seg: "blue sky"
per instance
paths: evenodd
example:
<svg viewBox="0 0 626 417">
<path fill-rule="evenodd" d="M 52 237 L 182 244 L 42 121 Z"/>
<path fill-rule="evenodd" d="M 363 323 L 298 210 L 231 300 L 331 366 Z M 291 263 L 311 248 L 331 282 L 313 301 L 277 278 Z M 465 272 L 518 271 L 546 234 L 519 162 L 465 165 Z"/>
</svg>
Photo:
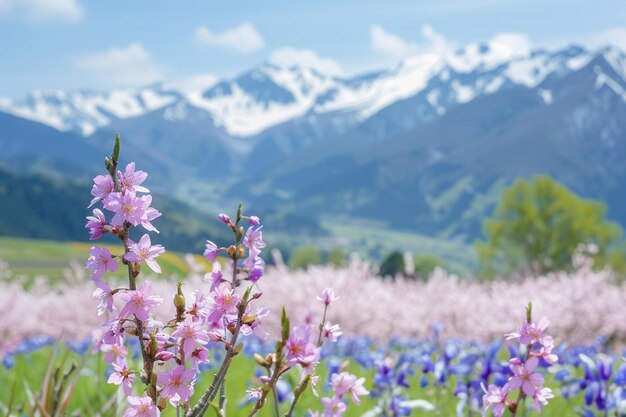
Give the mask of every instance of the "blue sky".
<svg viewBox="0 0 626 417">
<path fill-rule="evenodd" d="M 609 41 L 626 49 L 626 2 L 622 0 L 590 1 L 575 0 L 550 2 L 533 0 L 519 1 L 498 0 L 378 1 L 325 1 L 306 2 L 240 1 L 225 7 L 226 2 L 204 1 L 174 2 L 139 0 L 130 1 L 38 0 L 0 0 L 0 96 L 15 97 L 34 89 L 108 88 L 139 85 L 164 80 L 184 86 L 192 86 L 215 78 L 232 76 L 267 59 L 286 61 L 291 59 L 312 61 L 330 71 L 352 73 L 393 65 L 404 57 L 434 50 L 457 47 L 474 41 L 484 41 L 503 33 L 513 33 L 531 46 L 552 48 L 574 42 L 595 46 Z"/>
</svg>

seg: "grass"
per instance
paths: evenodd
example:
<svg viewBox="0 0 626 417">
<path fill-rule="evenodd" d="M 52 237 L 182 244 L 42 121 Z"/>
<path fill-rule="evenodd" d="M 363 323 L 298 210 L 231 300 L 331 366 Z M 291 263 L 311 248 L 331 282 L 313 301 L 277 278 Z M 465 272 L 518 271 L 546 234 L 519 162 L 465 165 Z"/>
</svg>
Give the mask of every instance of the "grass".
<svg viewBox="0 0 626 417">
<path fill-rule="evenodd" d="M 46 276 L 53 282 L 64 279 L 67 270 L 73 262 L 78 262 L 82 267 L 89 256 L 89 251 L 92 245 L 91 243 L 68 242 L 60 242 L 35 239 L 8 237 L 0 237 L 0 259 L 7 263 L 14 276 L 23 276 L 29 279 L 39 276 Z M 159 258 L 159 263 L 165 275 L 179 275 L 184 276 L 190 272 L 188 266 L 184 260 L 183 254 L 174 252 L 167 252 Z M 121 244 L 104 244 L 114 254 L 121 254 Z M 195 256 L 196 261 L 206 263 L 200 255 Z"/>
<path fill-rule="evenodd" d="M 78 415 L 100 416 L 105 417 L 122 415 L 124 405 L 123 397 L 118 394 L 115 386 L 107 384 L 106 365 L 102 360 L 101 355 L 86 354 L 81 356 L 62 346 L 54 358 L 55 365 L 67 370 L 72 362 L 80 365 L 79 372 L 68 406 L 68 415 L 78 411 Z M 13 408 L 28 402 L 28 392 L 38 393 L 45 382 L 49 360 L 55 347 L 47 347 L 16 356 L 15 366 L 10 369 L 0 366 L 0 410 L 6 407 L 12 397 Z M 234 359 L 226 380 L 227 406 L 227 415 L 234 416 L 247 415 L 252 406 L 246 402 L 247 395 L 244 391 L 258 384 L 251 379 L 256 365 L 253 360 L 243 355 Z M 409 380 L 411 388 L 405 391 L 409 399 L 424 399 L 436 405 L 438 412 L 415 409 L 410 416 L 455 416 L 458 399 L 452 395 L 456 381 L 450 381 L 448 387 L 436 388 L 432 387 L 420 388 L 419 381 L 422 375 L 415 375 Z M 583 403 L 580 395 L 573 400 L 566 400 L 559 397 L 557 388 L 557 397 L 551 400 L 542 415 L 552 417 L 575 415 L 575 409 Z M 311 390 L 307 390 L 296 409 L 295 416 L 305 416 L 308 409 L 321 409 L 319 399 L 312 394 Z M 375 407 L 376 400 L 365 396 L 360 406 L 349 405 L 346 417 L 358 417 Z M 214 368 L 200 374 L 194 398 L 198 398 L 210 385 Z M 348 371 L 367 378 L 366 388 L 371 388 L 373 372 L 362 368 L 355 364 L 351 364 Z M 323 364 L 317 369 L 321 379 L 318 387 L 322 392 L 327 371 Z M 259 416 L 272 417 L 273 404 L 270 399 Z M 293 386 L 298 382 L 296 374 L 288 374 L 288 382 Z M 554 389 L 559 385 L 548 376 L 546 384 Z M 161 414 L 165 417 L 175 416 L 175 412 L 170 406 L 168 412 Z M 289 406 L 284 402 L 280 407 L 283 414 Z M 139 384 L 135 384 L 135 394 L 139 394 Z M 211 411 L 206 415 L 214 415 Z"/>
</svg>

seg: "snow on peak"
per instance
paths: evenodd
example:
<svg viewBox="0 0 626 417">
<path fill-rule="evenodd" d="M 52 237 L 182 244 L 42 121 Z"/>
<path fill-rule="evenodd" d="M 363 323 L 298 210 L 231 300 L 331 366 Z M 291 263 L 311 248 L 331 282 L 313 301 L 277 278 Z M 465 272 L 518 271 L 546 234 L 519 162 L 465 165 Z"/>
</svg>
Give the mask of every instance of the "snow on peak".
<svg viewBox="0 0 626 417">
<path fill-rule="evenodd" d="M 522 85 L 534 89 L 549 75 L 557 73 L 564 74 L 581 69 L 600 53 L 622 78 L 626 80 L 626 55 L 618 49 L 609 47 L 593 53 L 574 45 L 557 51 L 533 50 L 526 36 L 511 33 L 498 35 L 486 42 L 470 44 L 454 52 L 428 53 L 405 59 L 392 69 L 346 77 L 338 64 L 327 58 L 322 58 L 312 51 L 284 48 L 273 51 L 267 62 L 234 78 L 218 80 L 205 74 L 186 87 L 174 83 L 157 85 L 136 89 L 122 89 L 104 93 L 90 91 L 46 92 L 36 91 L 22 100 L 0 99 L 0 110 L 47 124 L 61 130 L 72 130 L 87 135 L 115 120 L 138 116 L 164 107 L 166 120 L 183 120 L 198 111 L 212 118 L 216 126 L 221 127 L 230 135 L 241 137 L 253 136 L 282 123 L 301 118 L 315 124 L 316 115 L 331 114 L 342 123 L 356 123 L 371 117 L 396 102 L 423 94 L 423 99 L 440 115 L 452 106 L 468 102 L 483 94 L 491 94 L 512 85 Z M 548 105 L 552 99 L 550 91 L 544 90 L 537 92 Z"/>
<path fill-rule="evenodd" d="M 325 74 L 331 76 L 341 76 L 345 72 L 337 62 L 329 58 L 320 57 L 316 52 L 306 49 L 297 49 L 289 47 L 277 49 L 271 52 L 268 61 L 276 66 L 288 68 L 294 67 L 307 68 L 312 69 L 321 74 Z"/>
<path fill-rule="evenodd" d="M 471 43 L 453 53 L 446 54 L 445 59 L 450 67 L 452 67 L 456 72 L 467 73 L 476 70 L 486 70 L 495 68 L 507 62 L 518 59 L 528 57 L 531 52 L 531 47 L 528 39 L 525 35 L 510 33 L 504 33 L 496 36 L 487 42 L 483 43 Z"/>
<path fill-rule="evenodd" d="M 164 106 L 174 101 L 176 97 L 174 93 L 162 91 L 160 86 L 151 86 L 138 89 L 122 89 L 104 93 L 82 90 L 70 92 L 56 91 L 45 92 L 36 90 L 25 98 L 20 100 L 7 99 L 0 101 L 0 109 L 20 117 L 46 124 L 62 131 L 75 131 L 86 136 L 94 132 L 97 128 L 108 125 L 113 118 L 123 119 L 137 116 Z"/>
</svg>

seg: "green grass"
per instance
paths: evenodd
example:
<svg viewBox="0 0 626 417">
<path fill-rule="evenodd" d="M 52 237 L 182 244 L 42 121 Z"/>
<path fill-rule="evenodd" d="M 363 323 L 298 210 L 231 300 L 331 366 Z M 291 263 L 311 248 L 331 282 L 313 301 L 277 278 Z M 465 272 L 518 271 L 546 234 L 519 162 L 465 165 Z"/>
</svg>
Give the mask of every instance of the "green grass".
<svg viewBox="0 0 626 417">
<path fill-rule="evenodd" d="M 72 262 L 78 262 L 82 267 L 89 256 L 92 243 L 60 242 L 45 240 L 9 237 L 0 237 L 0 259 L 8 264 L 13 276 L 23 276 L 30 279 L 36 276 L 47 276 L 52 283 L 64 279 L 65 270 L 70 267 Z M 189 269 L 183 258 L 182 254 L 174 252 L 167 252 L 159 258 L 159 262 L 165 275 L 178 275 L 183 276 L 189 273 Z M 122 254 L 121 244 L 104 244 L 114 254 Z M 206 263 L 201 256 L 196 256 L 196 261 Z"/>
<path fill-rule="evenodd" d="M 101 356 L 88 353 L 82 357 L 62 346 L 55 359 L 55 365 L 67 369 L 72 362 L 82 365 L 68 408 L 70 412 L 78 410 L 83 415 L 96 416 L 98 411 L 103 416 L 121 416 L 124 408 L 123 396 L 116 394 L 116 387 L 106 383 L 106 365 L 102 360 Z M 27 401 L 29 391 L 37 394 L 44 383 L 47 366 L 53 347 L 48 347 L 17 356 L 15 366 L 9 370 L 0 366 L 0 402 L 6 407 L 12 395 L 13 408 Z M 249 358 L 242 355 L 234 359 L 226 380 L 227 406 L 227 416 L 247 415 L 252 406 L 245 403 L 246 397 L 245 390 L 255 386 L 252 377 L 256 364 Z M 449 386 L 437 388 L 431 387 L 419 388 L 419 374 L 412 377 L 410 381 L 411 388 L 405 391 L 409 399 L 424 399 L 436 405 L 438 413 L 415 409 L 410 416 L 455 416 L 458 399 L 452 395 L 456 381 L 450 381 Z M 557 417 L 575 415 L 575 409 L 582 404 L 582 395 L 571 401 L 560 398 L 556 389 L 557 398 L 552 399 L 541 415 L 551 417 Z M 306 390 L 293 416 L 305 416 L 308 409 L 321 409 L 319 399 L 312 394 L 311 390 Z M 366 396 L 360 406 L 349 405 L 346 417 L 358 417 L 375 406 L 376 400 Z M 194 397 L 196 400 L 208 387 L 212 379 L 212 369 L 201 374 Z M 367 378 L 366 388 L 371 388 L 373 373 L 355 364 L 350 364 L 348 370 L 353 373 Z M 259 415 L 267 417 L 272 416 L 273 404 L 270 399 Z M 321 378 L 318 388 L 322 391 L 327 371 L 322 364 L 317 370 Z M 287 381 L 294 386 L 297 382 L 297 373 L 287 374 Z M 559 387 L 548 375 L 546 385 L 554 389 Z M 169 410 L 161 415 L 165 417 L 175 416 L 175 411 L 169 406 Z M 288 405 L 284 402 L 281 406 L 281 413 L 285 412 Z M 139 383 L 135 383 L 135 394 L 139 394 Z M 206 415 L 215 415 L 209 411 Z M 528 415 L 536 415 L 532 412 Z"/>
</svg>

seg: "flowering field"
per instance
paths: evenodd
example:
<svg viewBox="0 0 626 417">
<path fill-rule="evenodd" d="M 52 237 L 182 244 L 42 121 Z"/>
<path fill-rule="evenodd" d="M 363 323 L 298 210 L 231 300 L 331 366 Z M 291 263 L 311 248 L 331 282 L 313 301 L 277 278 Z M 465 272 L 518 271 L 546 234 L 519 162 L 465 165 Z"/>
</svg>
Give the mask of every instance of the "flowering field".
<svg viewBox="0 0 626 417">
<path fill-rule="evenodd" d="M 318 266 L 296 271 L 287 269 L 275 254 L 275 267 L 266 267 L 262 220 L 240 208 L 232 216 L 222 213 L 217 217 L 233 234 L 233 244 L 221 247 L 208 239 L 202 264 L 189 255 L 185 267 L 162 269 L 167 249 L 157 243 L 158 231 L 152 222 L 160 216 L 144 183 L 148 175 L 130 163 L 118 171 L 119 137 L 112 154 L 106 160 L 107 174 L 96 176 L 92 190 L 93 215 L 88 217 L 86 226 L 93 241 L 108 233 L 119 239 L 119 245 L 93 245 L 84 268 L 74 268 L 64 282 L 51 283 L 42 278 L 24 284 L 4 267 L 0 289 L 0 351 L 1 361 L 0 407 L 7 416 L 122 415 L 126 417 L 170 415 L 197 417 L 209 414 L 226 415 L 398 416 L 407 415 L 525 415 L 544 412 L 549 415 L 626 415 L 626 365 L 619 352 L 626 346 L 626 323 L 623 312 L 626 288 L 608 269 L 594 271 L 590 260 L 577 253 L 574 271 L 518 280 L 481 282 L 436 270 L 426 281 L 378 277 L 369 263 L 355 257 L 344 267 Z"/>
</svg>

